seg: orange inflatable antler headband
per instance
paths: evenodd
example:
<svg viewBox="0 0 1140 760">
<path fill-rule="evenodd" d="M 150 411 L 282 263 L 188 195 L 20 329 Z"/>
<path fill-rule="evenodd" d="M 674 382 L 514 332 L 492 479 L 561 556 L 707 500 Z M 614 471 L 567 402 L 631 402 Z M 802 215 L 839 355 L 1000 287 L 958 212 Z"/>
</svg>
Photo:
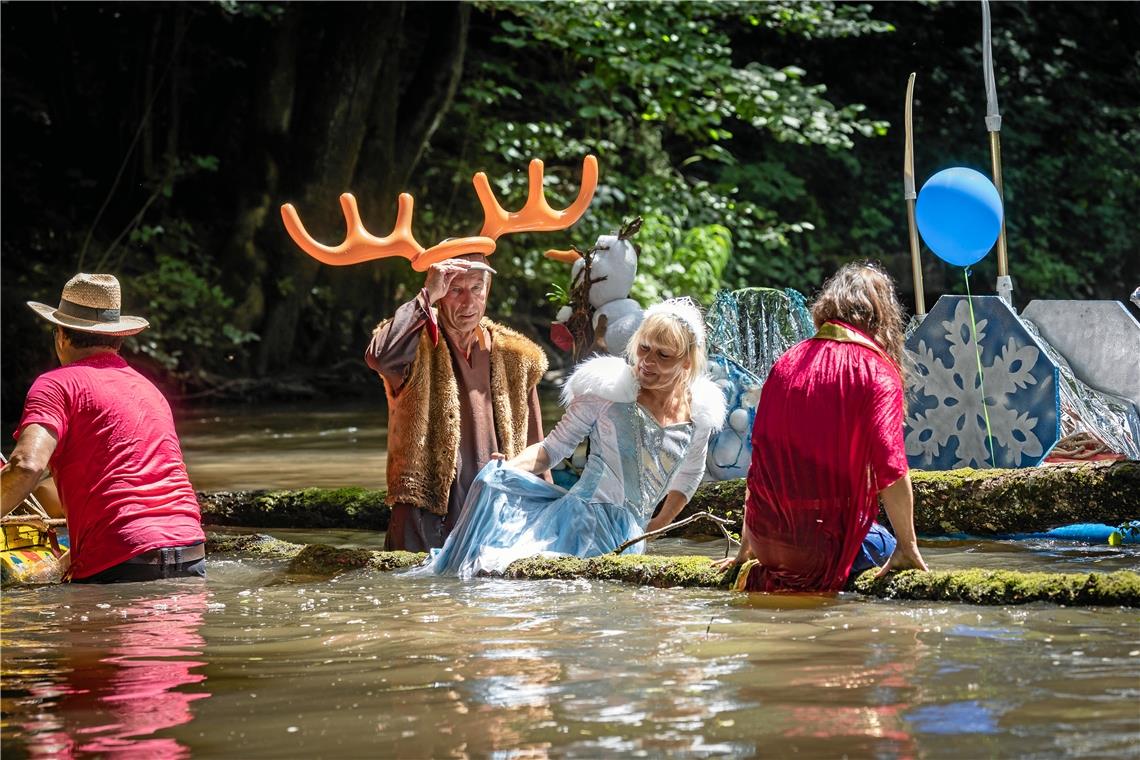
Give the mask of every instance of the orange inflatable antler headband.
<svg viewBox="0 0 1140 760">
<path fill-rule="evenodd" d="M 396 256 L 408 259 L 416 271 L 425 272 L 431 265 L 456 256 L 473 253 L 488 255 L 494 252 L 498 237 L 509 233 L 556 231 L 570 227 L 585 213 L 595 193 L 598 177 L 597 158 L 588 154 L 583 161 L 581 187 L 576 201 L 561 212 L 552 209 L 546 201 L 543 187 L 544 165 L 538 158 L 529 164 L 529 193 L 524 207 L 518 212 L 508 213 L 498 203 L 483 172 L 474 175 L 473 183 L 484 212 L 484 224 L 479 236 L 445 240 L 425 250 L 415 239 L 411 227 L 414 201 L 410 194 L 403 193 L 399 196 L 397 217 L 393 231 L 386 237 L 378 238 L 366 230 L 361 220 L 355 197 L 349 193 L 341 194 L 340 200 L 347 226 L 346 238 L 339 246 L 331 247 L 317 242 L 306 231 L 294 206 L 288 202 L 281 207 L 283 222 L 291 238 L 307 254 L 325 264 L 340 266 Z"/>
</svg>

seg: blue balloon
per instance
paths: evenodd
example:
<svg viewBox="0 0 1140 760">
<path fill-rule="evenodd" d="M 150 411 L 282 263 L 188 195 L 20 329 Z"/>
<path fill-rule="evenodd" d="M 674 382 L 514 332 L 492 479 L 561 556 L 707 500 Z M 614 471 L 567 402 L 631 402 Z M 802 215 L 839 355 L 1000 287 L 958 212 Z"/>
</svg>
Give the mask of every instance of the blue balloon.
<svg viewBox="0 0 1140 760">
<path fill-rule="evenodd" d="M 986 176 L 975 170 L 963 167 L 953 167 L 938 172 L 925 183 L 919 193 L 916 206 L 916 220 L 922 238 L 933 252 L 948 263 L 959 266 L 968 266 L 982 259 L 994 245 L 1000 232 L 1003 216 L 1002 201 L 996 188 Z"/>
</svg>

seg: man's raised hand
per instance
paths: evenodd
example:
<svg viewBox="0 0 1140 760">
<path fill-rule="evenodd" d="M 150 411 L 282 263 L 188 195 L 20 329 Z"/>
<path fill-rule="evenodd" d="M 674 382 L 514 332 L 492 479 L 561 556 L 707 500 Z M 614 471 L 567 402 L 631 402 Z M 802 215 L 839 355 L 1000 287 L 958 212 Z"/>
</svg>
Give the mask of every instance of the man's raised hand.
<svg viewBox="0 0 1140 760">
<path fill-rule="evenodd" d="M 452 281 L 458 276 L 474 269 L 479 270 L 486 269 L 482 266 L 476 267 L 476 263 L 462 259 L 448 259 L 432 265 L 428 270 L 424 286 L 430 301 L 433 304 L 446 295 L 449 291 Z"/>
</svg>

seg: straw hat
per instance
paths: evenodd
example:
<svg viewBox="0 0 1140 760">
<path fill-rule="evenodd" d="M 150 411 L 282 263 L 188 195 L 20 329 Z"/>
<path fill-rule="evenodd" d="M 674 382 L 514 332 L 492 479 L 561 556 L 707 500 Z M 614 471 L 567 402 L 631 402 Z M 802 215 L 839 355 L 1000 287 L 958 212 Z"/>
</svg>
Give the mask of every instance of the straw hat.
<svg viewBox="0 0 1140 760">
<path fill-rule="evenodd" d="M 65 283 L 58 308 L 31 301 L 27 302 L 28 306 L 49 322 L 77 331 L 112 336 L 123 336 L 136 334 L 150 325 L 141 317 L 121 315 L 121 292 L 118 280 L 113 275 L 79 273 Z"/>
</svg>

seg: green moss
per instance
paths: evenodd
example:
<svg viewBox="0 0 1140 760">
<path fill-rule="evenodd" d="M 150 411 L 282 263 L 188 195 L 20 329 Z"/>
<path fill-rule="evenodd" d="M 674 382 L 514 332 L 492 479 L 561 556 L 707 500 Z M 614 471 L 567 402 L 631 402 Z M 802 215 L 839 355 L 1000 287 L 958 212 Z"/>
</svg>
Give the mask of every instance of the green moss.
<svg viewBox="0 0 1140 760">
<path fill-rule="evenodd" d="M 238 536 L 210 536 L 207 541 L 207 554 L 240 553 L 261 557 L 282 558 L 288 559 L 294 557 L 302 550 L 303 546 L 279 540 L 264 534 L 253 534 Z"/>
<path fill-rule="evenodd" d="M 423 553 L 374 551 L 363 549 L 337 548 L 324 545 L 307 545 L 297 555 L 290 564 L 289 570 L 293 572 L 314 575 L 332 575 L 349 570 L 366 568 L 384 571 L 388 571 L 411 567 L 423 562 L 427 555 Z"/>
<path fill-rule="evenodd" d="M 984 535 L 1041 532 L 1067 524 L 1086 522 L 1115 524 L 1140 516 L 1140 462 L 1125 461 L 1054 465 L 1013 470 L 1005 469 L 930 471 L 913 470 L 911 474 L 915 496 L 915 524 L 919 534 L 929 536 L 962 533 Z M 742 479 L 702 485 L 680 518 L 701 510 L 736 521 L 733 531 L 740 531 L 746 486 Z M 717 528 L 709 523 L 695 523 L 679 535 L 717 535 Z M 886 522 L 886 515 L 880 513 L 879 520 Z"/>
<path fill-rule="evenodd" d="M 1069 605 L 1140 606 L 1140 574 L 1127 570 L 1110 573 L 1067 574 L 984 570 L 965 570 L 941 572 L 902 571 L 881 579 L 875 579 L 875 570 L 868 570 L 856 579 L 853 587 L 860 593 L 887 598 L 935 601 L 956 601 L 987 605 L 1021 604 L 1040 601 Z"/>
<path fill-rule="evenodd" d="M 558 578 L 562 579 L 585 578 L 617 581 L 664 588 L 677 587 L 721 587 L 729 585 L 725 573 L 715 571 L 709 558 L 696 556 L 670 557 L 647 555 L 614 555 L 610 554 L 586 559 L 571 557 L 533 557 L 514 562 L 506 569 L 505 576 L 512 578 L 539 579 Z"/>
<path fill-rule="evenodd" d="M 198 497 L 202 510 L 204 523 L 215 525 L 237 525 L 261 527 L 346 528 L 383 530 L 387 527 L 390 511 L 385 502 L 386 491 L 351 487 L 338 489 L 312 488 L 294 490 L 200 493 Z"/>
</svg>

